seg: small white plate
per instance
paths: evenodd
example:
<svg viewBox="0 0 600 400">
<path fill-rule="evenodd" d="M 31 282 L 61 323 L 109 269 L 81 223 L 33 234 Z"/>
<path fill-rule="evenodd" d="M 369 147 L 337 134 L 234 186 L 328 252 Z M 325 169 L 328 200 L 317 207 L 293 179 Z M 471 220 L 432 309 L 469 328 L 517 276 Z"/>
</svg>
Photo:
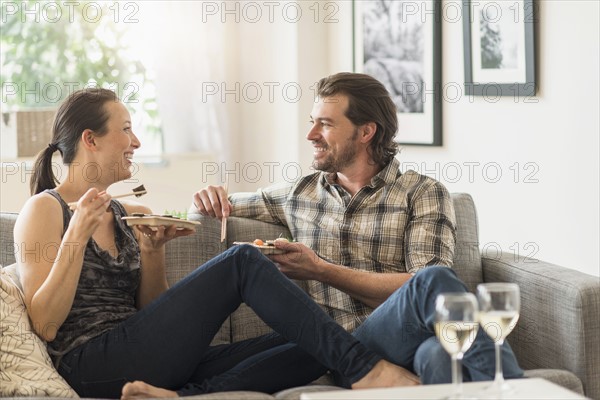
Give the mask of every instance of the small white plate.
<svg viewBox="0 0 600 400">
<path fill-rule="evenodd" d="M 284 254 L 287 252 L 285 251 L 277 248 L 273 246 L 261 245 L 257 245 L 251 242 L 235 242 L 232 244 L 237 245 L 249 244 L 259 249 L 263 254 L 268 255 Z"/>
</svg>

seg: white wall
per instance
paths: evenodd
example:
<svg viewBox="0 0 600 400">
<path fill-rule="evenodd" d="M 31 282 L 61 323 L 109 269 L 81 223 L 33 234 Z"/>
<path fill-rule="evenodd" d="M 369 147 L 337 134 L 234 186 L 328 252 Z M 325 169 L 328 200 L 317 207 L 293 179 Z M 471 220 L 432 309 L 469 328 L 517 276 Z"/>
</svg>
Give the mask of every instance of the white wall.
<svg viewBox="0 0 600 400">
<path fill-rule="evenodd" d="M 236 190 L 252 191 L 259 187 L 284 180 L 290 180 L 310 172 L 308 167 L 312 158 L 305 136 L 314 97 L 312 88 L 318 79 L 328 73 L 328 25 L 322 23 L 323 15 L 316 16 L 313 2 L 288 2 L 276 8 L 271 23 L 266 17 L 257 23 L 250 23 L 242 18 L 238 25 L 240 54 L 238 81 L 242 90 L 238 107 L 239 113 L 236 117 L 240 132 L 233 141 L 236 156 L 227 161 L 226 168 L 235 173 L 229 177 L 238 178 L 229 186 Z M 260 86 L 263 95 L 256 99 L 254 92 L 244 92 L 243 87 Z M 300 11 L 297 18 L 295 12 L 297 7 Z M 286 9 L 285 4 L 294 6 Z"/>
</svg>

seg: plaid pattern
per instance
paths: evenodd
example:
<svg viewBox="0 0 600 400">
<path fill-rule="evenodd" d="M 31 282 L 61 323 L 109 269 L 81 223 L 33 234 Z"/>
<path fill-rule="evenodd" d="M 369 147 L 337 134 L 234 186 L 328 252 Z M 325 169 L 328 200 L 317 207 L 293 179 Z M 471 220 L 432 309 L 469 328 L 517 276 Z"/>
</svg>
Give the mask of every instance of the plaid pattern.
<svg viewBox="0 0 600 400">
<path fill-rule="evenodd" d="M 414 273 L 427 265 L 441 265 L 452 266 L 455 240 L 455 217 L 451 196 L 441 183 L 412 171 L 400 173 L 398 160 L 394 160 L 372 179 L 371 183 L 352 197 L 335 183 L 335 174 L 317 173 L 302 178 L 297 182 L 271 186 L 254 193 L 240 193 L 229 196 L 233 206 L 233 215 L 286 225 L 295 239 L 311 248 L 322 258 L 333 263 L 355 269 L 377 273 L 407 272 Z M 339 290 L 317 281 L 308 281 L 308 292 L 340 325 L 349 330 L 355 329 L 372 312 L 371 308 Z"/>
</svg>

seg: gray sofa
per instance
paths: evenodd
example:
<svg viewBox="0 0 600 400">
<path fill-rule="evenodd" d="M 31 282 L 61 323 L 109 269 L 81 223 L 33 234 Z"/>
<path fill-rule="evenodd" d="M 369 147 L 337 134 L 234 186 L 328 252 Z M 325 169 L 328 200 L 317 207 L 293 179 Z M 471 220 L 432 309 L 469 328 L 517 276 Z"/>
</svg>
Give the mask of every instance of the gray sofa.
<svg viewBox="0 0 600 400">
<path fill-rule="evenodd" d="M 514 282 L 520 285 L 522 300 L 521 317 L 515 330 L 508 339 L 528 377 L 542 377 L 594 399 L 600 399 L 600 289 L 599 278 L 545 262 L 513 254 L 495 252 L 487 257 L 481 257 L 478 236 L 478 222 L 473 199 L 467 194 L 452 194 L 458 224 L 455 270 L 472 290 L 479 282 Z M 168 282 L 174 283 L 186 275 L 197 266 L 223 251 L 235 241 L 250 241 L 256 238 L 274 238 L 287 231 L 284 227 L 238 218 L 229 218 L 226 243 L 220 243 L 220 223 L 216 220 L 194 216 L 202 222 L 195 235 L 170 242 L 167 249 Z M 268 332 L 269 328 L 247 307 L 243 305 L 223 324 L 213 343 L 228 343 Z M 313 385 L 284 391 L 273 395 L 248 392 L 226 393 L 196 396 L 203 399 L 298 399 L 301 392 L 336 389 L 326 375 Z M 0 216 L 0 265 L 6 266 L 14 262 L 12 229 L 17 215 L 3 212 Z"/>
</svg>

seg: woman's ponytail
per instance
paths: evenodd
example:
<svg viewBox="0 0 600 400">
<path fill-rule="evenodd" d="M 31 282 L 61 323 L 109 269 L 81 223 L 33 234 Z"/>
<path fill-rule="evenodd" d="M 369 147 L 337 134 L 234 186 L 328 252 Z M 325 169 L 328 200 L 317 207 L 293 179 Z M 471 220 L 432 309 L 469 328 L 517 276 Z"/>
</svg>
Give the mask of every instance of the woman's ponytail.
<svg viewBox="0 0 600 400">
<path fill-rule="evenodd" d="M 55 176 L 52 166 L 52 158 L 55 151 L 59 149 L 57 145 L 53 143 L 51 143 L 44 149 L 39 152 L 36 159 L 33 172 L 30 183 L 30 191 L 31 195 L 37 194 L 47 189 L 52 189 L 56 187 L 59 182 Z"/>
</svg>

